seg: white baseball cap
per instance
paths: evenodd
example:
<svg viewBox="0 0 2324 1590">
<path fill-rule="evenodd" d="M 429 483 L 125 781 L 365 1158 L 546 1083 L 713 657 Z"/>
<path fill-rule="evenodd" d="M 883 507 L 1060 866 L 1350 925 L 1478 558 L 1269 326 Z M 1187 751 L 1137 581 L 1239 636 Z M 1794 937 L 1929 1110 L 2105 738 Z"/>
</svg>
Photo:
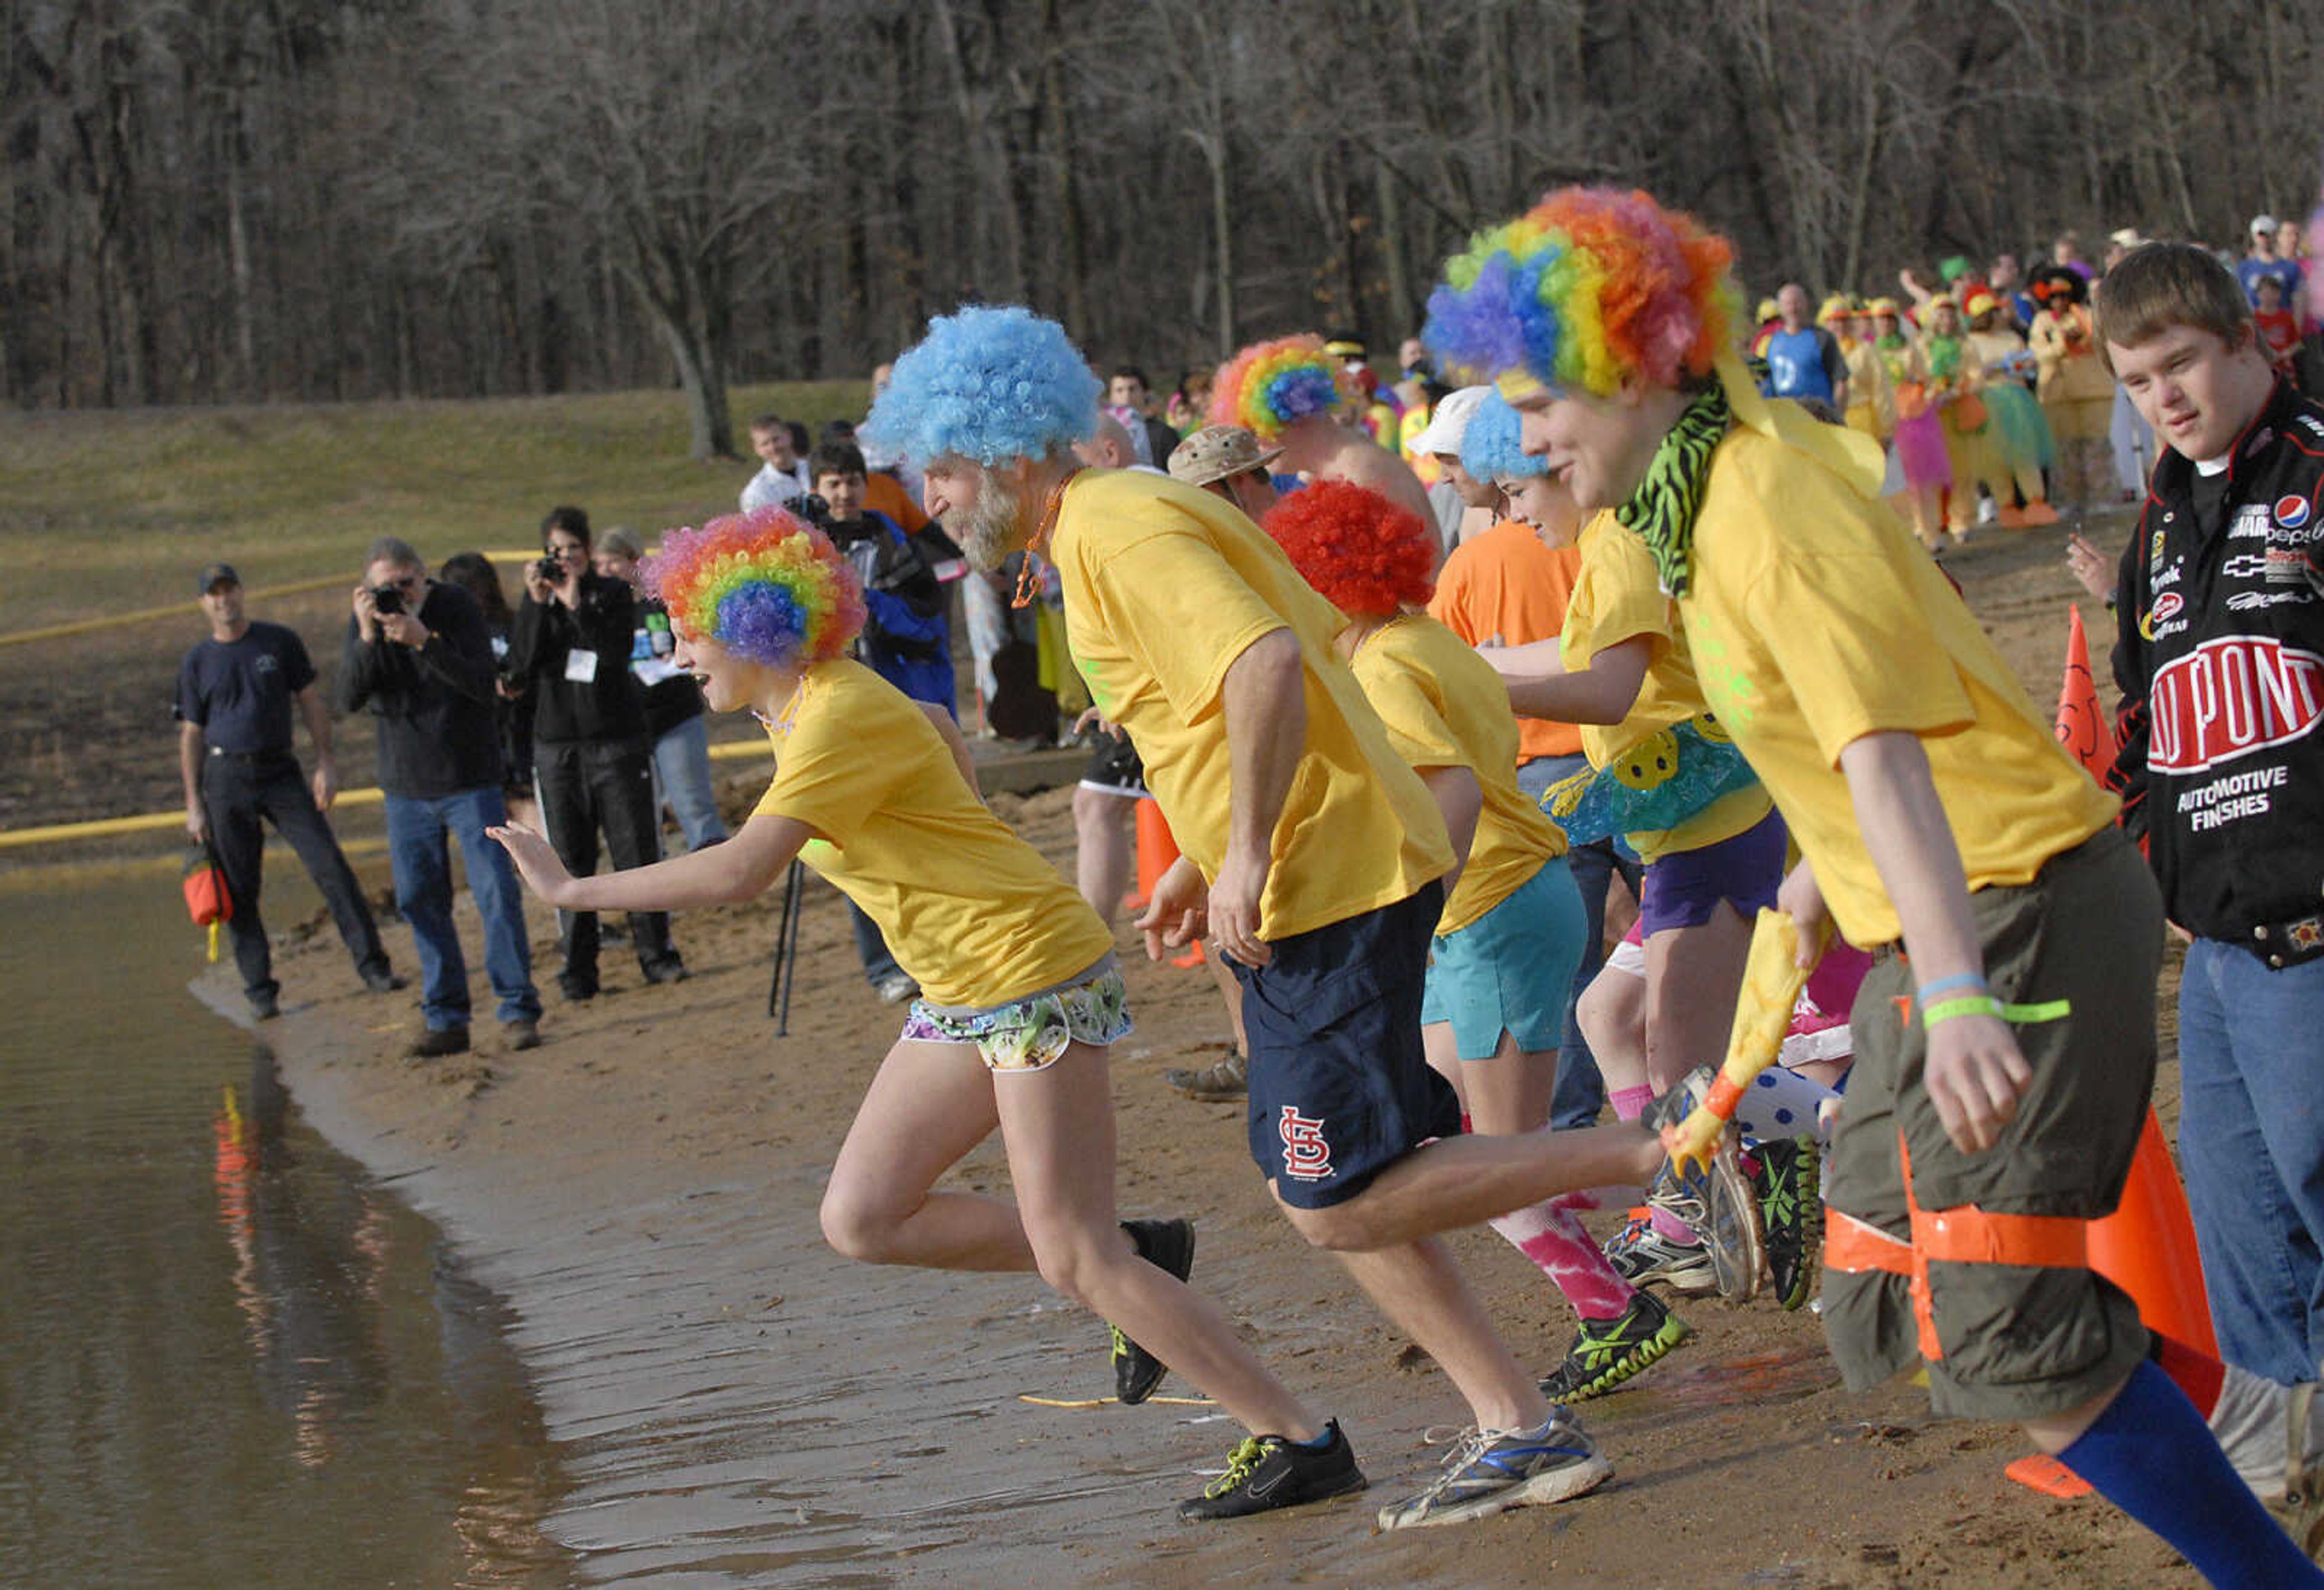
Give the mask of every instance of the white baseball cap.
<svg viewBox="0 0 2324 1590">
<path fill-rule="evenodd" d="M 2252 220 L 2248 230 L 2251 234 L 2267 233 L 2273 234 L 2278 228 L 2278 221 L 2273 216 L 2263 213 L 2255 216 Z"/>
<path fill-rule="evenodd" d="M 1427 425 L 1411 440 L 1410 450 L 1416 455 L 1460 455 L 1467 427 L 1493 389 L 1481 385 L 1459 389 L 1446 395 L 1436 406 Z"/>
</svg>

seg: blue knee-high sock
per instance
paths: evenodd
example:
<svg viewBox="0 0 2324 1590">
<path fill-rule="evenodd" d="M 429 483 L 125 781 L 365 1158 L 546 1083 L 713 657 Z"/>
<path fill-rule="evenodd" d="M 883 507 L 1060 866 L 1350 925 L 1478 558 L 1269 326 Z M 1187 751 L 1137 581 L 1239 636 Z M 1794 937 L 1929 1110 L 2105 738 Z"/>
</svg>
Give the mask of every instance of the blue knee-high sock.
<svg viewBox="0 0 2324 1590">
<path fill-rule="evenodd" d="M 2151 1361 L 2141 1363 L 2107 1411 L 2057 1457 L 2125 1512 L 2172 1545 L 2213 1585 L 2222 1590 L 2272 1590 L 2324 1586 L 2324 1575 L 2310 1563 L 2231 1466 L 2199 1412 L 2166 1374 Z"/>
</svg>

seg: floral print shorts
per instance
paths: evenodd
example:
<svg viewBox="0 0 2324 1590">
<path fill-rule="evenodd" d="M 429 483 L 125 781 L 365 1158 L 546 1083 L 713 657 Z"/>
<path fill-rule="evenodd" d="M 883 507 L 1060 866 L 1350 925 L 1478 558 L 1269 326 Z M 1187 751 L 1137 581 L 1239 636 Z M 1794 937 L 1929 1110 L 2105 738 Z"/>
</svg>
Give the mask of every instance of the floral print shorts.
<svg viewBox="0 0 2324 1590">
<path fill-rule="evenodd" d="M 1038 1071 L 1056 1062 L 1073 1041 L 1106 1047 L 1131 1032 L 1124 983 L 1114 957 L 1111 954 L 1078 979 L 996 1007 L 980 1008 L 934 1006 L 917 999 L 910 1008 L 900 1036 L 908 1041 L 973 1043 L 988 1068 L 995 1071 Z"/>
</svg>

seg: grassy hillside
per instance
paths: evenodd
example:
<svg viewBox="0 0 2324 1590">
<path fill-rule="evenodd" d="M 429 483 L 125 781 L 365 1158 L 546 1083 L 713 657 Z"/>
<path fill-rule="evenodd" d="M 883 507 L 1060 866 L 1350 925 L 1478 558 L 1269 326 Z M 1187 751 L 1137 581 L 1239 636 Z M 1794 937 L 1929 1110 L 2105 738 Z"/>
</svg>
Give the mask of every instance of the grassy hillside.
<svg viewBox="0 0 2324 1590">
<path fill-rule="evenodd" d="M 681 400 L 674 391 L 650 391 L 535 399 L 0 416 L 0 551 L 13 576 L 0 585 L 0 631 L 189 599 L 195 568 L 214 557 L 234 562 L 252 587 L 343 572 L 353 579 L 364 544 L 379 533 L 401 535 L 433 562 L 459 549 L 530 545 L 541 514 L 556 502 L 579 502 L 599 525 L 627 522 L 650 532 L 730 510 L 755 464 L 689 461 Z M 829 417 L 860 417 L 869 394 L 862 381 L 746 387 L 733 393 L 738 422 L 770 408 L 815 427 Z"/>
</svg>

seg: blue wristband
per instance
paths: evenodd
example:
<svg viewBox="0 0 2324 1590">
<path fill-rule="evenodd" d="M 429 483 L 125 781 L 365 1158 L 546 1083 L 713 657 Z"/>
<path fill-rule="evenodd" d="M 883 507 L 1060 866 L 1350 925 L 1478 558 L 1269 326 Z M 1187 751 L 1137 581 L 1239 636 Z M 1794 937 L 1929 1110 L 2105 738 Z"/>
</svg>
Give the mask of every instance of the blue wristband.
<svg viewBox="0 0 2324 1590">
<path fill-rule="evenodd" d="M 1983 973 L 1960 973 L 1941 978 L 1919 987 L 1915 998 L 1924 1010 L 1936 996 L 1957 988 L 1970 988 L 1981 994 L 1988 990 Z"/>
</svg>

